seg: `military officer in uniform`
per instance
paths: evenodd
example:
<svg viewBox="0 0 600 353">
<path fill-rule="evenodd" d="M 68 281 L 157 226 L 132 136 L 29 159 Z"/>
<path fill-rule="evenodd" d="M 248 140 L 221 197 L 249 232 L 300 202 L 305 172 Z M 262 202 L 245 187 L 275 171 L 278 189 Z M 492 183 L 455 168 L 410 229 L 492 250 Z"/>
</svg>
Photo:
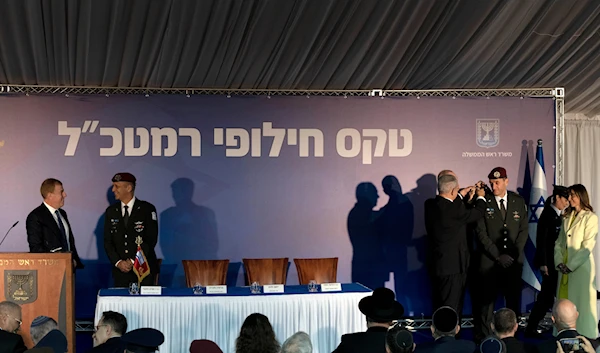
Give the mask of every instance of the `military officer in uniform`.
<svg viewBox="0 0 600 353">
<path fill-rule="evenodd" d="M 478 222 L 476 231 L 477 235 L 478 248 L 480 249 L 478 275 L 481 288 L 480 293 L 481 313 L 475 329 L 475 339 L 489 336 L 493 333 L 490 326 L 494 307 L 498 294 L 503 294 L 507 307 L 515 312 L 519 317 L 522 285 L 521 279 L 524 259 L 524 249 L 528 236 L 528 216 L 526 204 L 523 198 L 515 193 L 507 190 L 509 180 L 505 168 L 497 167 L 492 170 L 488 176 L 493 195 L 486 195 L 486 208 L 484 216 Z"/>
<path fill-rule="evenodd" d="M 145 255 L 151 273 L 143 279 L 141 285 L 153 285 L 155 276 L 159 271 L 155 250 L 158 238 L 158 226 L 156 208 L 150 203 L 137 199 L 134 195 L 136 183 L 136 179 L 131 173 L 117 173 L 112 179 L 113 185 L 112 190 L 117 202 L 107 208 L 105 213 L 104 236 L 104 246 L 108 257 L 114 267 L 113 271 L 114 287 L 128 287 L 130 283 L 137 283 L 138 279 L 133 269 L 137 248 L 136 241 L 142 240 L 141 248 Z"/>
<path fill-rule="evenodd" d="M 563 219 L 562 215 L 564 210 L 569 206 L 569 192 L 567 187 L 555 185 L 552 196 L 546 202 L 537 223 L 536 252 L 534 259 L 534 263 L 540 270 L 543 276 L 541 290 L 530 314 L 527 327 L 525 334 L 532 337 L 538 336 L 537 329 L 539 323 L 549 309 L 553 306 L 557 288 L 558 276 L 558 272 L 554 263 L 554 246 L 559 234 Z"/>
</svg>

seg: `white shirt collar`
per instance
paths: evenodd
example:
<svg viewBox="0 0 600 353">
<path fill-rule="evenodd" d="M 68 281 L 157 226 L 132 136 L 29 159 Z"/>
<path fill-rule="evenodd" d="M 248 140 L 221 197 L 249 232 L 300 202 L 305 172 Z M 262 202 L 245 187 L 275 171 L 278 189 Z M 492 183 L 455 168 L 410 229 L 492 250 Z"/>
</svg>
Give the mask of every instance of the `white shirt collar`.
<svg viewBox="0 0 600 353">
<path fill-rule="evenodd" d="M 562 210 L 559 209 L 551 203 L 550 205 L 554 210 L 557 214 L 559 216 L 563 215 L 562 214 Z"/>
<path fill-rule="evenodd" d="M 133 208 L 133 206 L 136 200 L 135 196 L 126 204 L 128 207 L 128 212 L 130 216 Z M 122 201 L 121 204 L 121 209 L 123 210 L 125 205 Z"/>
<path fill-rule="evenodd" d="M 508 201 L 507 199 L 508 193 L 506 193 L 503 197 L 495 196 L 495 199 L 497 203 L 499 208 L 500 208 L 500 201 L 501 199 L 504 200 L 504 205 L 506 209 L 508 205 Z"/>
<path fill-rule="evenodd" d="M 43 204 L 44 202 L 44 204 L 54 217 L 56 211 L 58 210 L 49 205 L 44 201 Z"/>
</svg>

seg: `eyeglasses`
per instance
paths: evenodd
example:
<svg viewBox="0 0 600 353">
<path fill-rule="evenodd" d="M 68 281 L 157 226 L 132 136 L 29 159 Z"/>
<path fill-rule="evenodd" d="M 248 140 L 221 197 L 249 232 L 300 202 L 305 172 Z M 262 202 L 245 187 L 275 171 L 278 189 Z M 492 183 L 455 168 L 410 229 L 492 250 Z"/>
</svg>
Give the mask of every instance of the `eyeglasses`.
<svg viewBox="0 0 600 353">
<path fill-rule="evenodd" d="M 10 315 L 6 314 L 6 316 L 14 320 L 18 323 L 18 327 L 14 330 L 13 329 L 13 333 L 17 333 L 17 332 L 20 328 L 22 324 L 22 321 Z"/>
<path fill-rule="evenodd" d="M 95 326 L 95 328 L 94 332 L 97 332 L 100 327 L 109 326 L 107 325 L 97 325 L 99 326 Z"/>
</svg>

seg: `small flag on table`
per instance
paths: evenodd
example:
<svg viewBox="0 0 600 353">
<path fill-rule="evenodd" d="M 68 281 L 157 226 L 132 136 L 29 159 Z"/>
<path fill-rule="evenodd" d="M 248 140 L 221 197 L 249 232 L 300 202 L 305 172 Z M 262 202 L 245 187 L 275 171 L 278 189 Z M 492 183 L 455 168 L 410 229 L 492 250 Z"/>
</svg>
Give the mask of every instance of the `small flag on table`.
<svg viewBox="0 0 600 353">
<path fill-rule="evenodd" d="M 146 276 L 147 277 L 150 273 L 150 269 L 146 258 L 141 248 L 142 240 L 141 236 L 138 236 L 135 242 L 138 245 L 135 259 L 133 267 L 133 271 L 134 271 L 138 278 L 140 284 Z"/>
</svg>

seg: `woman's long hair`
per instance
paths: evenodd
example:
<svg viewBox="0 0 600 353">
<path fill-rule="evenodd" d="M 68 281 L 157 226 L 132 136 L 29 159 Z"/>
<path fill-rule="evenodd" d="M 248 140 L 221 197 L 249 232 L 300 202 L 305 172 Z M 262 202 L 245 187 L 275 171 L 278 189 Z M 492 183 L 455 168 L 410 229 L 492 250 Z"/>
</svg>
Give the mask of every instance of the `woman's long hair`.
<svg viewBox="0 0 600 353">
<path fill-rule="evenodd" d="M 253 313 L 246 318 L 241 328 L 240 333 L 236 341 L 236 353 L 277 353 L 280 349 L 280 345 L 276 338 L 272 327 L 267 317 L 264 315 L 257 313 Z"/>
<path fill-rule="evenodd" d="M 593 212 L 593 207 L 591 206 L 588 193 L 585 187 L 581 184 L 575 184 L 568 188 L 569 193 L 573 192 L 578 198 L 579 196 L 581 209 L 586 210 Z M 565 216 L 569 216 L 574 210 L 573 206 L 569 206 L 565 213 Z"/>
</svg>

